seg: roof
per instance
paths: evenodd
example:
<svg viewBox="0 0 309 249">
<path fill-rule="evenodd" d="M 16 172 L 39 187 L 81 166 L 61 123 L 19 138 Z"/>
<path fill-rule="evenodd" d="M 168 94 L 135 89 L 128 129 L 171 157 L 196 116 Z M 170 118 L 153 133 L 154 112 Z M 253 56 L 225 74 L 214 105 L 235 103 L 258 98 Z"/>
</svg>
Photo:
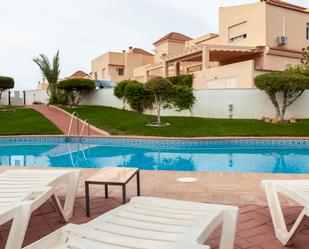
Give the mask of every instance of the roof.
<svg viewBox="0 0 309 249">
<path fill-rule="evenodd" d="M 180 33 L 174 32 L 172 32 L 164 36 L 152 44 L 155 45 L 156 45 L 167 40 L 177 41 L 179 42 L 183 42 L 187 41 L 192 40 L 192 38 Z"/>
<path fill-rule="evenodd" d="M 278 0 L 261 0 L 262 2 L 266 2 L 267 4 L 274 5 L 276 6 L 285 8 L 294 10 L 303 12 L 307 12 L 307 8 L 305 7 L 300 6 L 289 3 L 284 1 Z"/>
<path fill-rule="evenodd" d="M 144 50 L 140 48 L 134 48 L 133 51 L 133 53 L 137 53 L 149 56 L 153 56 L 153 54 L 149 53 L 149 52 Z"/>
<path fill-rule="evenodd" d="M 88 75 L 88 74 L 80 70 L 77 71 L 73 74 L 70 76 L 68 77 L 71 78 L 83 78 L 90 75 Z"/>
</svg>

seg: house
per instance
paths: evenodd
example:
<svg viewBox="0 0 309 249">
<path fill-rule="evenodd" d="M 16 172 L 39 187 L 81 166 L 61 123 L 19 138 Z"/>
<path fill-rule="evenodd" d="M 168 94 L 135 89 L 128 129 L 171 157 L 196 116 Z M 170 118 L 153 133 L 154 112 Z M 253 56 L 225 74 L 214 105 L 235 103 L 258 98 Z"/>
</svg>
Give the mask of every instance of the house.
<svg viewBox="0 0 309 249">
<path fill-rule="evenodd" d="M 91 76 L 83 71 L 79 70 L 78 70 L 70 76 L 65 79 L 78 78 L 90 79 L 91 77 Z"/>
<path fill-rule="evenodd" d="M 91 74 L 92 80 L 101 80 L 114 82 L 118 82 L 124 80 L 133 78 L 133 71 L 134 69 L 145 65 L 154 63 L 154 55 L 142 49 L 138 48 L 129 47 L 128 51 L 124 50 L 121 52 L 108 52 L 92 60 L 91 65 L 92 70 Z"/>
<path fill-rule="evenodd" d="M 133 70 L 133 78 L 145 82 L 155 76 L 168 76 L 184 74 L 194 74 L 194 80 L 193 85 L 194 89 L 248 88 L 254 88 L 254 77 L 260 73 L 284 70 L 287 66 L 299 64 L 303 48 L 309 45 L 309 9 L 278 0 L 264 0 L 256 3 L 219 8 L 219 34 L 210 33 L 194 39 L 179 33 L 173 32 L 154 42 L 155 50 L 154 63 L 138 67 Z"/>
</svg>

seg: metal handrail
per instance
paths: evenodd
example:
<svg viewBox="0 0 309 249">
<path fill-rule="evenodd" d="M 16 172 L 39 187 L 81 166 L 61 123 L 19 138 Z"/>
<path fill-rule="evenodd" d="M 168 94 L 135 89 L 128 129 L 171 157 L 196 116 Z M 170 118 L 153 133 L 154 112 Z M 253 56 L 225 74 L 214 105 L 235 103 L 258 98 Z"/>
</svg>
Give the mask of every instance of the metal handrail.
<svg viewBox="0 0 309 249">
<path fill-rule="evenodd" d="M 81 131 L 79 135 L 82 136 L 84 131 L 85 126 L 87 123 L 88 125 L 87 120 L 86 118 L 83 122 L 83 125 Z M 89 128 L 89 125 L 88 126 Z M 88 130 L 88 132 L 89 132 L 89 131 Z"/>
<path fill-rule="evenodd" d="M 79 117 L 77 112 L 73 112 L 71 115 L 71 118 L 69 126 L 68 135 L 69 136 L 70 136 L 72 128 L 73 120 L 75 116 L 77 120 L 77 134 L 79 134 Z"/>
</svg>

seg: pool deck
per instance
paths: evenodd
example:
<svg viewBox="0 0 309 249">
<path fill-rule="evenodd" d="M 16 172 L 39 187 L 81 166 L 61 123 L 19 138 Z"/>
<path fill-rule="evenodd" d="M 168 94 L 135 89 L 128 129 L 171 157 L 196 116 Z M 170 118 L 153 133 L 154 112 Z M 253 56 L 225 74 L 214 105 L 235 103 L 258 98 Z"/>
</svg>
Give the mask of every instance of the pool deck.
<svg viewBox="0 0 309 249">
<path fill-rule="evenodd" d="M 244 173 L 219 173 L 197 172 L 153 171 L 141 171 L 141 185 L 142 195 L 211 203 L 219 203 L 236 205 L 240 207 L 240 214 L 235 249 L 270 249 L 285 248 L 275 239 L 268 207 L 267 209 L 264 193 L 260 186 L 261 179 L 309 179 L 309 175 L 266 174 Z M 97 186 L 91 186 L 91 192 L 92 214 L 91 218 L 87 218 L 85 214 L 84 181 L 89 177 L 95 174 L 99 170 L 93 169 L 82 169 L 82 176 L 80 180 L 74 214 L 70 222 L 78 224 L 86 222 L 120 205 L 121 205 L 121 188 L 114 186 L 110 186 L 109 199 L 104 199 L 104 188 Z M 25 245 L 35 241 L 48 234 L 64 225 L 59 219 L 51 203 L 47 202 L 32 215 L 26 237 L 25 241 Z M 309 238 L 309 222 L 307 222 L 297 235 L 295 242 L 291 249 L 303 249 L 308 248 Z M 292 224 L 295 220 L 300 210 L 296 203 L 286 200 L 283 201 L 285 217 L 288 224 Z M 9 224 L 0 226 L 0 248 L 4 248 L 4 242 L 8 234 Z M 219 233 L 217 230 L 210 238 L 207 242 L 213 248 L 218 248 L 219 239 Z M 127 193 L 128 199 L 136 194 L 136 185 L 134 179 L 128 184 Z M 198 181 L 191 183 L 181 183 L 176 180 L 180 177 L 196 177 Z M 65 190 L 64 185 L 63 188 L 59 189 L 60 193 Z"/>
</svg>

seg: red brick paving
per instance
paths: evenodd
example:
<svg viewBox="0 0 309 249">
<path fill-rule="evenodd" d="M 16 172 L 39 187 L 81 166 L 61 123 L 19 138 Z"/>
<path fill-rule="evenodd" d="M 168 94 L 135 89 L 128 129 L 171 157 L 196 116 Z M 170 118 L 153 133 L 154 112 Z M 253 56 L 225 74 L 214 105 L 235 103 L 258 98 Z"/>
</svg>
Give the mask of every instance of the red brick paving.
<svg viewBox="0 0 309 249">
<path fill-rule="evenodd" d="M 59 128 L 64 134 L 68 134 L 69 126 L 71 118 L 71 116 L 62 111 L 58 110 L 58 109 L 51 106 L 41 105 L 35 105 L 31 107 L 42 114 Z M 80 135 L 77 131 L 77 126 L 79 123 L 79 130 L 81 131 L 83 124 L 82 122 L 77 122 L 77 120 L 73 120 L 72 126 L 71 135 Z M 103 134 L 94 129 L 90 129 L 90 135 L 101 135 Z M 87 134 L 88 132 L 87 127 L 85 127 L 83 134 Z"/>
<path fill-rule="evenodd" d="M 264 206 L 250 205 L 240 206 L 240 213 L 236 238 L 235 249 L 278 249 L 287 248 L 282 246 L 279 241 L 275 238 L 268 208 Z M 31 218 L 24 243 L 24 246 L 29 244 L 49 234 L 64 225 L 60 220 L 51 203 L 52 202 L 47 202 L 34 212 Z M 85 215 L 85 200 L 82 196 L 76 199 L 74 214 L 70 222 L 72 223 L 79 224 L 84 223 L 120 205 L 121 200 L 116 198 L 105 199 L 96 197 L 92 198 L 92 210 L 91 208 L 92 217 L 88 219 Z M 307 222 L 297 235 L 294 244 L 289 248 L 294 249 L 304 249 L 309 248 L 309 222 Z M 218 248 L 219 243 L 220 231 L 218 228 L 210 237 L 206 243 L 214 249 Z M 4 248 L 4 244 L 7 236 L 10 224 L 5 224 L 0 227 L 0 248 Z M 288 207 L 284 209 L 284 213 L 295 218 L 299 212 L 299 208 L 294 208 Z"/>
</svg>

